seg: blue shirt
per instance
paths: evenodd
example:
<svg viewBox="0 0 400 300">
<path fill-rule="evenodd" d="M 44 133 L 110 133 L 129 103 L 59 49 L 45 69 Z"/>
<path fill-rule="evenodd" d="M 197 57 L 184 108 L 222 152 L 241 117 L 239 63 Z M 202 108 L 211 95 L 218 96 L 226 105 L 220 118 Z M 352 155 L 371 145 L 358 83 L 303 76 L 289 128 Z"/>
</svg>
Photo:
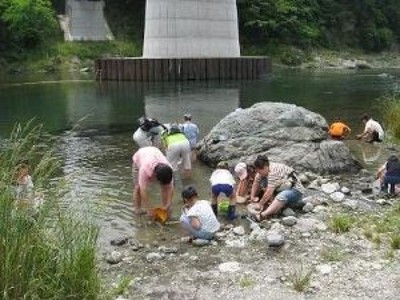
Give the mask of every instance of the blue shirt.
<svg viewBox="0 0 400 300">
<path fill-rule="evenodd" d="M 197 143 L 198 138 L 199 134 L 199 129 L 197 125 L 189 121 L 182 124 L 183 132 L 189 141 L 190 143 L 191 148 L 193 149 Z"/>
</svg>

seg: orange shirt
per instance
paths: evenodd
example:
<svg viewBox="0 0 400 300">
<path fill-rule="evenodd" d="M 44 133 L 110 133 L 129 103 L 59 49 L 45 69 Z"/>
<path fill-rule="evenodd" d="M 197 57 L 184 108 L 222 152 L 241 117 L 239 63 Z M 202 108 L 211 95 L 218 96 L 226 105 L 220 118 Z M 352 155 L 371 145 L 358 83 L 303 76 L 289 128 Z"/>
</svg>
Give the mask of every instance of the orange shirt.
<svg viewBox="0 0 400 300">
<path fill-rule="evenodd" d="M 347 133 L 351 131 L 351 129 L 345 124 L 341 122 L 335 122 L 330 126 L 329 133 L 331 136 L 340 137 L 344 137 Z"/>
</svg>

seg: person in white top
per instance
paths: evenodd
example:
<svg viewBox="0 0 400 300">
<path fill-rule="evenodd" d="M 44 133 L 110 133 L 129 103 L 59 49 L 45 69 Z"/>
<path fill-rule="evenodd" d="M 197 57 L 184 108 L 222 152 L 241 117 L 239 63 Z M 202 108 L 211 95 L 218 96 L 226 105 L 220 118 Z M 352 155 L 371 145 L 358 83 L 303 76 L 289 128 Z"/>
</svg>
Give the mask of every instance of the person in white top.
<svg viewBox="0 0 400 300">
<path fill-rule="evenodd" d="M 42 205 L 43 201 L 43 195 L 34 191 L 34 186 L 32 178 L 29 172 L 29 162 L 26 160 L 21 160 L 18 166 L 15 181 L 15 197 L 17 206 L 23 207 L 27 206 L 32 208 L 37 209 Z"/>
<path fill-rule="evenodd" d="M 230 171 L 229 171 L 227 163 L 223 162 L 219 162 L 217 167 L 211 175 L 210 180 L 211 185 L 212 201 L 212 208 L 216 216 L 218 215 L 218 198 L 220 194 L 224 194 L 230 199 L 228 209 L 227 216 L 228 220 L 232 220 L 236 218 L 235 210 L 236 204 L 236 196 L 235 185 L 236 183 L 234 178 Z"/>
<path fill-rule="evenodd" d="M 180 218 L 181 225 L 190 235 L 190 239 L 195 239 L 210 240 L 214 238 L 215 234 L 220 228 L 220 224 L 217 219 L 211 207 L 209 202 L 205 200 L 199 200 L 198 195 L 196 189 L 192 186 L 188 186 L 184 188 L 181 194 L 184 205 L 184 209 L 182 214 Z"/>
<path fill-rule="evenodd" d="M 132 136 L 134 141 L 139 148 L 145 147 L 152 146 L 159 148 L 161 147 L 161 134 L 166 128 L 165 126 L 155 119 L 150 118 L 146 117 L 140 117 L 138 121 L 139 126 Z"/>
<path fill-rule="evenodd" d="M 367 142 L 371 143 L 375 141 L 378 142 L 382 142 L 384 138 L 384 132 L 382 126 L 376 121 L 372 119 L 372 118 L 365 114 L 365 115 L 362 116 L 361 120 L 364 122 L 365 126 L 364 131 L 360 134 L 357 135 L 357 139 L 362 139 L 366 141 Z"/>
</svg>

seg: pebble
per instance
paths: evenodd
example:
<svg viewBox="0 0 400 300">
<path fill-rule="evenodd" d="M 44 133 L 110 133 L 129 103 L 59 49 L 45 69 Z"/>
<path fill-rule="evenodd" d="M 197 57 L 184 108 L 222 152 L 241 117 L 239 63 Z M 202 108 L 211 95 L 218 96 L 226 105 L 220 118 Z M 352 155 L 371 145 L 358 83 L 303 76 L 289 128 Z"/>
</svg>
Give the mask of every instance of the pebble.
<svg viewBox="0 0 400 300">
<path fill-rule="evenodd" d="M 287 226 L 292 226 L 296 224 L 297 222 L 297 218 L 293 216 L 290 216 L 282 218 L 282 224 L 283 224 Z"/>
<path fill-rule="evenodd" d="M 120 237 L 115 239 L 114 239 L 110 241 L 110 244 L 114 246 L 120 246 L 126 244 L 128 240 L 128 237 Z"/>
<path fill-rule="evenodd" d="M 332 269 L 332 267 L 331 266 L 327 264 L 322 264 L 324 265 L 320 265 L 316 266 L 317 271 L 323 275 L 327 275 L 331 273 Z"/>
<path fill-rule="evenodd" d="M 289 208 L 285 208 L 282 212 L 282 215 L 286 217 L 290 216 L 294 216 L 296 215 L 293 209 Z"/>
<path fill-rule="evenodd" d="M 304 211 L 302 212 L 308 213 L 313 211 L 314 207 L 314 206 L 311 202 L 307 202 L 302 209 Z"/>
<path fill-rule="evenodd" d="M 345 196 L 342 192 L 333 192 L 329 197 L 335 202 L 342 202 L 344 200 Z"/>
<path fill-rule="evenodd" d="M 146 260 L 150 263 L 163 259 L 165 257 L 161 254 L 156 252 L 151 252 L 146 255 Z"/>
<path fill-rule="evenodd" d="M 321 185 L 321 189 L 324 193 L 329 194 L 331 194 L 339 190 L 340 189 L 340 185 L 337 183 L 326 183 Z"/>
<path fill-rule="evenodd" d="M 267 236 L 267 242 L 268 246 L 273 247 L 278 247 L 283 245 L 285 241 L 285 239 L 283 235 L 278 233 L 268 233 Z"/>
<path fill-rule="evenodd" d="M 226 262 L 219 265 L 218 268 L 222 273 L 231 273 L 239 271 L 241 268 L 239 263 L 235 261 L 230 261 L 232 262 Z"/>
<path fill-rule="evenodd" d="M 243 236 L 245 234 L 245 230 L 243 226 L 238 226 L 234 228 L 233 229 L 233 233 L 239 236 Z"/>
<path fill-rule="evenodd" d="M 112 251 L 110 255 L 106 258 L 106 261 L 110 264 L 117 264 L 122 261 L 123 257 L 122 253 L 121 253 L 117 251 Z"/>
</svg>

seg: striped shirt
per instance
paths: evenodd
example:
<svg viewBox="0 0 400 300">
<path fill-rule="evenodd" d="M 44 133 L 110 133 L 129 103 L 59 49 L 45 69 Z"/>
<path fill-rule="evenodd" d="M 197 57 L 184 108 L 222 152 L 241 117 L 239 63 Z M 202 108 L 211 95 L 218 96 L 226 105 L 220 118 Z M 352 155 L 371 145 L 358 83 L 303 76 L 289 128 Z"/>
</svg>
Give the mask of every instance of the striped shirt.
<svg viewBox="0 0 400 300">
<path fill-rule="evenodd" d="M 281 163 L 270 163 L 269 167 L 268 180 L 268 188 L 272 188 L 276 189 L 288 178 L 290 174 L 293 174 L 294 170 L 293 168 Z M 295 185 L 292 187 L 294 188 L 301 192 L 304 192 L 304 188 L 299 180 L 296 180 Z M 259 182 L 260 181 L 262 177 L 261 175 L 257 173 L 255 180 Z"/>
</svg>

